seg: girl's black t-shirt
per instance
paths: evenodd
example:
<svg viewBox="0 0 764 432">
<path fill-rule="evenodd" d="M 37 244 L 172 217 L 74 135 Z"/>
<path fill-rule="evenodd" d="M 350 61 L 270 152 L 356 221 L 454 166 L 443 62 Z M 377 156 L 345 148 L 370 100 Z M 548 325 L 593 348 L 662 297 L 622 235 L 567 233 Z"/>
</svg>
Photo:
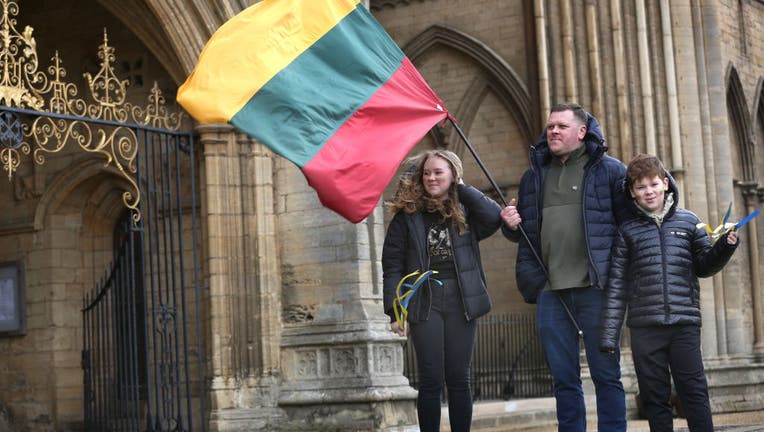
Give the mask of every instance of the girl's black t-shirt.
<svg viewBox="0 0 764 432">
<path fill-rule="evenodd" d="M 439 213 L 424 213 L 427 248 L 430 264 L 430 270 L 435 270 L 439 273 L 433 276 L 435 279 L 456 279 L 456 274 L 450 232 L 450 221 L 441 222 L 442 218 Z"/>
</svg>

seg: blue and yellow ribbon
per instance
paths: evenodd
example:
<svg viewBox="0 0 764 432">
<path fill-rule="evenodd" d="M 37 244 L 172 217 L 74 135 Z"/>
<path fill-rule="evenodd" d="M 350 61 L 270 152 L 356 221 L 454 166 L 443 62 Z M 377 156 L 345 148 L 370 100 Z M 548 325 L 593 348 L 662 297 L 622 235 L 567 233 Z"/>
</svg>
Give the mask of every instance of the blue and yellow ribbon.
<svg viewBox="0 0 764 432">
<path fill-rule="evenodd" d="M 726 212 L 722 219 L 721 223 L 713 230 L 705 223 L 699 223 L 697 227 L 705 229 L 711 240 L 712 244 L 725 234 L 731 231 L 736 231 L 752 220 L 754 218 L 758 216 L 759 210 L 757 209 L 740 221 L 736 223 L 734 222 L 729 222 L 732 206 L 732 202 L 730 202 Z"/>
<path fill-rule="evenodd" d="M 413 272 L 403 277 L 398 283 L 396 287 L 396 296 L 393 301 L 393 307 L 396 321 L 400 329 L 404 329 L 404 324 L 407 318 L 408 312 L 407 308 L 410 301 L 413 296 L 425 280 L 430 279 L 440 285 L 443 285 L 442 281 L 430 277 L 438 272 L 434 270 L 429 270 L 421 274 L 418 269 Z M 407 283 L 406 280 L 419 275 L 412 283 Z M 401 291 L 405 288 L 405 291 Z"/>
</svg>

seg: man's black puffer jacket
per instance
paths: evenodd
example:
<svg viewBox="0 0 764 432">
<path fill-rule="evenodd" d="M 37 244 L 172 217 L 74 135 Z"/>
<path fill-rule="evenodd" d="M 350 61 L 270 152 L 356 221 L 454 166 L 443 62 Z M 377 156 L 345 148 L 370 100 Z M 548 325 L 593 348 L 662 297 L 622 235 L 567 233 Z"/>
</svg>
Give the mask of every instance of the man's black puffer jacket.
<svg viewBox="0 0 764 432">
<path fill-rule="evenodd" d="M 621 221 L 626 213 L 622 189 L 626 168 L 622 162 L 606 154 L 607 148 L 598 122 L 595 117 L 588 115 L 587 132 L 583 142 L 590 159 L 584 169 L 583 180 L 583 216 L 584 230 L 589 261 L 589 278 L 593 287 L 603 290 L 606 285 L 610 260 L 610 252 L 617 229 L 617 223 Z M 504 223 L 502 227 L 503 234 L 512 241 L 519 242 L 515 271 L 517 286 L 526 303 L 536 303 L 537 296 L 548 282 L 545 270 L 534 254 L 534 249 L 541 257 L 540 238 L 542 219 L 543 187 L 546 174 L 551 164 L 552 156 L 547 141 L 546 132 L 543 132 L 530 152 L 530 167 L 521 178 L 517 208 L 522 220 L 522 225 L 532 245 L 521 237 L 519 230 L 511 231 Z"/>
<path fill-rule="evenodd" d="M 606 289 L 601 318 L 600 349 L 610 351 L 618 347 L 621 327 L 628 306 L 628 327 L 643 327 L 677 325 L 701 325 L 700 294 L 699 277 L 709 277 L 721 270 L 731 257 L 737 246 L 727 244 L 726 234 L 712 246 L 704 228 L 698 226 L 699 218 L 691 212 L 677 207 L 678 193 L 674 180 L 667 174 L 670 180 L 669 189 L 674 195 L 674 203 L 660 226 L 637 208 L 634 200 L 630 200 L 629 206 L 637 217 L 628 220 L 621 225 L 612 250 L 609 284 Z"/>
<path fill-rule="evenodd" d="M 459 198 L 466 216 L 468 231 L 460 236 L 457 229 L 450 229 L 454 260 L 467 321 L 480 317 L 489 312 L 491 307 L 480 256 L 479 241 L 490 236 L 498 230 L 502 222 L 499 205 L 472 186 L 458 185 Z M 383 248 L 382 258 L 384 311 L 394 320 L 393 303 L 396 287 L 401 278 L 416 270 L 425 271 L 429 269 L 429 259 L 426 246 L 426 233 L 422 213 L 407 214 L 401 211 L 396 213 L 389 225 Z M 408 308 L 408 322 L 426 321 L 429 317 L 431 294 L 429 281 L 422 285 L 411 299 Z"/>
</svg>

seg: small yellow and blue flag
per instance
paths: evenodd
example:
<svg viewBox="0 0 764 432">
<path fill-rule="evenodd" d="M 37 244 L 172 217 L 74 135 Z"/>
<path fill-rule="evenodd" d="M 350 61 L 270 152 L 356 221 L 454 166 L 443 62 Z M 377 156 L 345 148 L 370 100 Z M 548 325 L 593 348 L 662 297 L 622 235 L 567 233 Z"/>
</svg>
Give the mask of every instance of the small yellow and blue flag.
<svg viewBox="0 0 764 432">
<path fill-rule="evenodd" d="M 760 213 L 758 209 L 755 210 L 750 214 L 738 222 L 730 222 L 729 219 L 731 214 L 732 202 L 730 202 L 720 224 L 712 230 L 706 223 L 698 223 L 698 228 L 704 228 L 710 237 L 712 244 L 725 234 L 731 231 L 736 231 L 743 227 Z"/>
</svg>

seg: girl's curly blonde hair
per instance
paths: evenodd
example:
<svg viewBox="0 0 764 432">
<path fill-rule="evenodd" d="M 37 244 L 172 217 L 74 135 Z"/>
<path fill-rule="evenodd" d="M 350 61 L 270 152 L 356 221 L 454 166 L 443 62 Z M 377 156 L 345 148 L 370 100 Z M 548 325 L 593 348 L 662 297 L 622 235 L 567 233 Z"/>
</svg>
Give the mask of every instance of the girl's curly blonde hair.
<svg viewBox="0 0 764 432">
<path fill-rule="evenodd" d="M 451 219 L 458 229 L 460 235 L 464 234 L 467 228 L 466 219 L 459 202 L 457 185 L 463 174 L 462 160 L 454 153 L 443 149 L 434 149 L 425 151 L 404 161 L 402 165 L 409 167 L 400 177 L 398 190 L 393 198 L 385 203 L 387 209 L 394 214 L 403 211 L 409 214 L 419 211 L 424 212 L 438 212 L 441 216 L 441 222 Z M 423 187 L 423 168 L 426 161 L 432 157 L 438 157 L 448 162 L 454 179 L 450 187 L 446 199 L 440 200 L 429 196 Z"/>
</svg>

